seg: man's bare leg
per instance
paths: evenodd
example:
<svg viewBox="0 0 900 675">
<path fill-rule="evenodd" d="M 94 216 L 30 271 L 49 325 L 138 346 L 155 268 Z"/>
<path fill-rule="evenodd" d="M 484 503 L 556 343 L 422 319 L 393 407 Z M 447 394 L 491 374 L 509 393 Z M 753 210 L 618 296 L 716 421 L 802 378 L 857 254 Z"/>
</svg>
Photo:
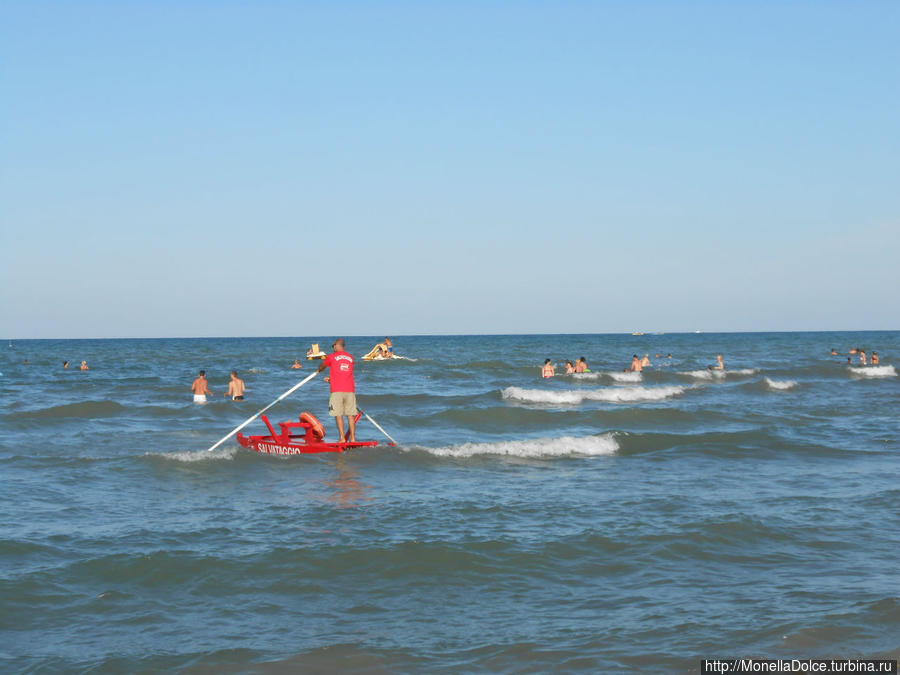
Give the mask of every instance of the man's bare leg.
<svg viewBox="0 0 900 675">
<path fill-rule="evenodd" d="M 348 416 L 349 425 L 350 429 L 350 442 L 356 442 L 356 416 Z"/>
<path fill-rule="evenodd" d="M 339 442 L 345 442 L 345 434 L 344 417 L 339 415 L 340 416 L 336 416 L 337 425 L 339 434 Z"/>
</svg>

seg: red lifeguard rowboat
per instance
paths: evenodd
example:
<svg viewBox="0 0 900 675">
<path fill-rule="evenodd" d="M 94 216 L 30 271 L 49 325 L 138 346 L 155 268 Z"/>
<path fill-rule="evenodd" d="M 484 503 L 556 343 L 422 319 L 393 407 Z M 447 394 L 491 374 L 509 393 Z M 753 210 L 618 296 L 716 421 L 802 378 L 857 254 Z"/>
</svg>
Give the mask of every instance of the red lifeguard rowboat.
<svg viewBox="0 0 900 675">
<path fill-rule="evenodd" d="M 309 413 L 305 412 L 300 415 L 300 422 L 289 421 L 280 423 L 281 433 L 276 433 L 267 415 L 260 415 L 271 433 L 267 435 L 255 435 L 247 436 L 238 432 L 237 439 L 241 446 L 262 454 L 279 455 L 313 454 L 327 452 L 343 452 L 348 449 L 379 446 L 377 441 L 357 442 L 324 442 L 325 429 L 318 419 Z M 301 429 L 304 433 L 291 433 L 295 429 Z M 363 413 L 359 413 L 356 420 L 358 422 Z"/>
</svg>

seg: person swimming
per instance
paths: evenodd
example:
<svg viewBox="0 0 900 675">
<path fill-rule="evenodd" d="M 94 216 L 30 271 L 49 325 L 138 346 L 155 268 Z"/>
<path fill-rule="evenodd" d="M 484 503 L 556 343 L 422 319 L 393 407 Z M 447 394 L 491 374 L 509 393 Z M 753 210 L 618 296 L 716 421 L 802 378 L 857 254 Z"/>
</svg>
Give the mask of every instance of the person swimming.
<svg viewBox="0 0 900 675">
<path fill-rule="evenodd" d="M 830 355 L 838 355 L 838 352 L 833 348 L 832 348 L 830 353 L 832 354 Z"/>
<path fill-rule="evenodd" d="M 298 359 L 295 359 L 294 363 L 291 365 L 291 369 L 301 369 L 304 367 L 300 363 Z"/>
<path fill-rule="evenodd" d="M 570 375 L 568 374 L 573 374 L 577 371 L 574 365 L 570 360 L 566 360 L 565 365 L 565 374 Z"/>
<path fill-rule="evenodd" d="M 81 361 L 80 370 L 85 371 L 90 370 L 85 360 Z"/>
<path fill-rule="evenodd" d="M 542 378 L 551 378 L 555 376 L 555 369 L 551 361 L 551 359 L 547 358 L 542 368 Z"/>
<path fill-rule="evenodd" d="M 651 367 L 652 365 L 651 361 L 650 360 L 648 352 L 643 358 L 641 362 L 642 367 Z"/>
<path fill-rule="evenodd" d="M 725 370 L 725 366 L 723 358 L 721 354 L 717 354 L 717 365 L 713 368 L 716 370 L 720 370 L 724 371 Z"/>
<path fill-rule="evenodd" d="M 867 356 L 865 351 L 859 348 L 858 352 L 859 358 L 862 365 L 867 365 Z"/>
<path fill-rule="evenodd" d="M 635 353 L 633 357 L 630 370 L 632 372 L 641 372 L 643 368 L 641 360 Z"/>
<path fill-rule="evenodd" d="M 69 361 L 64 361 L 63 365 L 63 369 L 68 369 L 69 367 Z"/>
<path fill-rule="evenodd" d="M 583 356 L 576 360 L 575 371 L 577 373 L 589 373 L 591 372 L 586 362 L 586 358 Z"/>
<path fill-rule="evenodd" d="M 872 352 L 871 361 L 871 365 L 875 366 L 880 364 L 880 358 L 876 350 Z"/>
</svg>

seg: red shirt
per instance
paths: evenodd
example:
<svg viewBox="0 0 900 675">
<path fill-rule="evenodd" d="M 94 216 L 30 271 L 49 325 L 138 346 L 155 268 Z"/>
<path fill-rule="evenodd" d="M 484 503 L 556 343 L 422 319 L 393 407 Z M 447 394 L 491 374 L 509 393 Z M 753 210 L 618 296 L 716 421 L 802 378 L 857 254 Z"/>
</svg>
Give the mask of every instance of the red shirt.
<svg viewBox="0 0 900 675">
<path fill-rule="evenodd" d="M 353 356 L 345 351 L 337 351 L 325 357 L 325 366 L 330 368 L 330 384 L 332 392 L 355 392 L 355 386 L 353 373 L 354 361 Z"/>
</svg>

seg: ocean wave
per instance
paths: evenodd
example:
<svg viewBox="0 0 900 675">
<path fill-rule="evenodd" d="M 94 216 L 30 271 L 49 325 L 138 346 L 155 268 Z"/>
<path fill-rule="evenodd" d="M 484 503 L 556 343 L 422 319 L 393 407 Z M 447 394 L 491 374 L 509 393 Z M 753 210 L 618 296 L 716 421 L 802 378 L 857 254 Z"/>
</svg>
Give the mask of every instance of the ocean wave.
<svg viewBox="0 0 900 675">
<path fill-rule="evenodd" d="M 171 461 L 185 463 L 189 463 L 224 460 L 232 460 L 239 451 L 238 447 L 233 446 L 225 448 L 224 447 L 211 452 L 206 450 L 187 451 L 164 453 L 145 453 L 145 457 L 159 458 Z"/>
<path fill-rule="evenodd" d="M 499 455 L 529 458 L 550 457 L 610 455 L 616 452 L 619 446 L 612 434 L 605 434 L 600 436 L 548 438 L 527 440 L 478 443 L 470 443 L 434 448 L 418 447 L 414 448 L 436 456 L 464 458 L 480 455 Z"/>
<path fill-rule="evenodd" d="M 712 370 L 708 369 L 689 371 L 683 371 L 678 374 L 690 377 L 697 379 L 709 380 L 718 379 L 723 379 L 729 376 L 749 376 L 758 373 L 760 369 L 749 369 L 719 370 Z"/>
<path fill-rule="evenodd" d="M 641 372 L 610 372 L 606 374 L 615 381 L 618 382 L 623 382 L 632 383 L 641 382 L 643 378 Z"/>
<path fill-rule="evenodd" d="M 766 376 L 764 379 L 768 387 L 774 390 L 787 390 L 792 388 L 796 386 L 797 382 L 794 380 L 774 380 Z"/>
<path fill-rule="evenodd" d="M 897 377 L 897 372 L 895 367 L 891 365 L 880 365 L 878 366 L 870 366 L 850 367 L 849 370 L 853 375 L 868 377 L 874 377 L 878 378 L 883 377 Z"/>
<path fill-rule="evenodd" d="M 613 402 L 624 402 L 657 401 L 679 395 L 685 391 L 686 387 L 676 386 L 646 387 L 639 386 L 635 387 L 609 388 L 593 390 L 571 390 L 557 391 L 538 389 L 526 389 L 518 387 L 509 387 L 501 391 L 502 398 L 533 403 L 545 403 L 554 404 L 577 405 L 587 400 Z"/>
<path fill-rule="evenodd" d="M 110 400 L 92 400 L 75 403 L 64 404 L 41 409 L 18 413 L 16 417 L 27 418 L 49 418 L 101 418 L 114 416 L 127 412 L 128 408 L 120 403 Z"/>
</svg>

